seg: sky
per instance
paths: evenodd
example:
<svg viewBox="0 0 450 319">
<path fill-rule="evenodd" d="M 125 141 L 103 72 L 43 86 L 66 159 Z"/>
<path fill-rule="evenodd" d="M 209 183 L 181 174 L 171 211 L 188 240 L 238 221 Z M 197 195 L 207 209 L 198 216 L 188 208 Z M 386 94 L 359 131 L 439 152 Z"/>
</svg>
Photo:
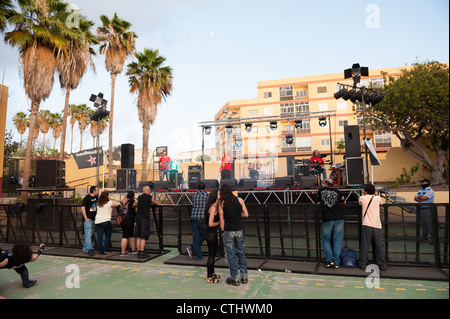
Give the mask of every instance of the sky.
<svg viewBox="0 0 450 319">
<path fill-rule="evenodd" d="M 166 58 L 166 65 L 172 66 L 174 79 L 172 95 L 160 105 L 155 123 L 150 129 L 149 148 L 168 146 L 169 154 L 201 149 L 202 138 L 199 122 L 214 120 L 214 116 L 229 100 L 256 98 L 258 81 L 270 80 L 342 72 L 354 63 L 374 69 L 409 65 L 418 61 L 449 62 L 449 2 L 445 0 L 415 1 L 397 0 L 384 1 L 376 0 L 311 1 L 295 0 L 147 0 L 69 0 L 99 27 L 101 13 L 111 17 L 116 13 L 119 17 L 132 23 L 131 30 L 137 34 L 136 47 L 139 53 L 145 48 L 156 49 Z M 116 81 L 113 142 L 115 146 L 130 142 L 137 149 L 142 148 L 142 125 L 139 121 L 136 107 L 137 95 L 130 94 L 124 65 L 124 73 L 119 74 Z M 17 49 L 0 41 L 0 70 L 5 72 L 3 83 L 9 87 L 9 95 L 6 128 L 13 130 L 15 140 L 20 141 L 20 136 L 15 129 L 12 119 L 17 112 L 30 110 L 30 102 L 25 93 L 19 70 Z M 97 55 L 94 59 L 96 72 L 89 70 L 76 90 L 72 91 L 70 103 L 93 105 L 89 100 L 90 95 L 102 92 L 106 100 L 111 101 L 110 76 L 104 66 L 104 55 Z M 65 92 L 61 88 L 56 74 L 52 93 L 39 107 L 54 112 L 63 112 Z M 88 129 L 84 133 L 83 149 L 92 148 L 92 138 Z M 73 151 L 80 151 L 79 130 L 75 126 Z M 214 134 L 205 137 L 205 147 L 214 147 Z M 107 129 L 101 138 L 102 146 L 108 147 Z M 70 147 L 70 129 L 68 128 L 66 140 L 66 152 Z M 129 57 L 126 64 L 133 60 Z"/>
</svg>

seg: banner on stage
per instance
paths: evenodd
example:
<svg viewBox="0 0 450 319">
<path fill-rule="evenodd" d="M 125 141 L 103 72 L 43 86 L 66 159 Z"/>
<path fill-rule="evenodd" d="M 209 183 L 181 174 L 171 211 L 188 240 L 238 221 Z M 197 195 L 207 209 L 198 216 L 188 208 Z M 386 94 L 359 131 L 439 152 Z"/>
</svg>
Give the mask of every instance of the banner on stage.
<svg viewBox="0 0 450 319">
<path fill-rule="evenodd" d="M 376 165 L 381 165 L 381 163 L 378 157 L 374 146 L 371 139 L 370 138 L 366 138 L 368 139 L 365 139 L 365 144 L 367 145 L 369 152 L 370 159 L 371 161 L 371 165 L 375 166 Z"/>
<path fill-rule="evenodd" d="M 76 153 L 72 153 L 73 156 L 77 164 L 79 170 L 80 169 L 90 168 L 93 167 L 102 166 L 103 164 L 102 148 L 101 147 L 99 148 L 95 148 L 84 150 L 81 151 Z"/>
</svg>

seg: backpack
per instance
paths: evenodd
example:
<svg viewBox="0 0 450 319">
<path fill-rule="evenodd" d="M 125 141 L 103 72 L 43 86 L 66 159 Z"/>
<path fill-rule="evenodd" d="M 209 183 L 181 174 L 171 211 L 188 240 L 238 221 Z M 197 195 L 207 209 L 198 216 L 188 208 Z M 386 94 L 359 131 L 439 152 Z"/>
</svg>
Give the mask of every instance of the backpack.
<svg viewBox="0 0 450 319">
<path fill-rule="evenodd" d="M 344 268 L 356 268 L 357 266 L 356 257 L 356 253 L 354 249 L 347 248 L 343 248 L 341 251 L 340 257 L 341 267 Z"/>
<path fill-rule="evenodd" d="M 120 212 L 117 217 L 115 224 L 116 226 L 120 227 L 122 224 L 125 217 L 128 213 L 133 204 L 134 201 L 133 201 L 130 200 L 125 203 L 123 201 L 120 206 Z"/>
</svg>

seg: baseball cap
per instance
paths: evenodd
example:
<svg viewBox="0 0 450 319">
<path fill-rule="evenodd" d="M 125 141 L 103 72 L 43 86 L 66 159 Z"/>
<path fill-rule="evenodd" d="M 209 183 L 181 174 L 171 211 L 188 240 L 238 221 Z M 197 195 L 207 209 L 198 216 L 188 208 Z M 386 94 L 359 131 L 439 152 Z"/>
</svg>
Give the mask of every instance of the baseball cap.
<svg viewBox="0 0 450 319">
<path fill-rule="evenodd" d="M 425 178 L 424 178 L 418 182 L 422 183 L 427 182 L 425 183 L 430 183 L 429 179 Z"/>
</svg>

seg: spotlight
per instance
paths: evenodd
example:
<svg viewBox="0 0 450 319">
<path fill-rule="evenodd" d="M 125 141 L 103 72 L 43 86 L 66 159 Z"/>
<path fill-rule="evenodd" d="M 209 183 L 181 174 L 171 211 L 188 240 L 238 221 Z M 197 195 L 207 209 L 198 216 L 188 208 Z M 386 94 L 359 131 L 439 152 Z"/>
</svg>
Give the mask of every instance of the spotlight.
<svg viewBox="0 0 450 319">
<path fill-rule="evenodd" d="M 107 100 L 103 99 L 103 93 L 100 93 L 96 96 L 95 94 L 91 94 L 91 96 L 89 100 L 92 102 L 94 102 L 94 107 L 99 107 L 100 105 L 102 106 L 106 106 L 108 102 Z"/>
<path fill-rule="evenodd" d="M 356 91 L 352 89 L 350 90 L 341 97 L 345 100 L 351 99 L 350 98 L 356 93 Z"/>
<path fill-rule="evenodd" d="M 343 88 L 341 89 L 337 92 L 334 94 L 335 99 L 338 99 L 344 96 L 348 91 L 346 88 Z"/>
<path fill-rule="evenodd" d="M 302 129 L 302 120 L 296 120 L 295 123 L 295 128 L 298 129 Z"/>
<path fill-rule="evenodd" d="M 277 122 L 275 121 L 271 121 L 270 124 L 270 128 L 273 132 L 274 131 L 277 129 Z"/>
<path fill-rule="evenodd" d="M 173 171 L 178 171 L 178 165 L 176 161 L 174 161 L 170 163 L 170 170 Z"/>
<path fill-rule="evenodd" d="M 239 148 L 242 147 L 242 138 L 240 137 L 236 137 L 235 142 L 235 146 Z"/>
<path fill-rule="evenodd" d="M 211 133 L 211 128 L 212 130 L 211 126 L 206 126 L 204 127 L 205 133 L 206 135 L 210 135 Z"/>
<path fill-rule="evenodd" d="M 372 96 L 372 100 L 371 104 L 374 105 L 382 101 L 384 98 L 383 94 L 379 93 L 377 94 Z"/>
<path fill-rule="evenodd" d="M 229 125 L 227 125 L 226 127 L 225 125 L 226 131 L 227 134 L 231 134 L 233 130 L 233 126 Z"/>
<path fill-rule="evenodd" d="M 326 118 L 325 116 L 321 116 L 320 118 L 319 116 L 319 126 L 322 127 L 326 126 L 327 124 Z"/>
<path fill-rule="evenodd" d="M 245 123 L 245 131 L 248 133 L 252 131 L 252 123 Z"/>
<path fill-rule="evenodd" d="M 293 135 L 286 135 L 285 140 L 286 140 L 286 144 L 290 144 L 289 145 L 293 144 L 294 140 Z"/>
<path fill-rule="evenodd" d="M 373 96 L 372 95 L 368 93 L 364 93 L 364 102 L 367 104 L 371 104 L 373 100 Z"/>
<path fill-rule="evenodd" d="M 350 98 L 351 102 L 355 103 L 356 101 L 361 102 L 362 102 L 362 91 L 360 90 L 358 91 Z"/>
</svg>

